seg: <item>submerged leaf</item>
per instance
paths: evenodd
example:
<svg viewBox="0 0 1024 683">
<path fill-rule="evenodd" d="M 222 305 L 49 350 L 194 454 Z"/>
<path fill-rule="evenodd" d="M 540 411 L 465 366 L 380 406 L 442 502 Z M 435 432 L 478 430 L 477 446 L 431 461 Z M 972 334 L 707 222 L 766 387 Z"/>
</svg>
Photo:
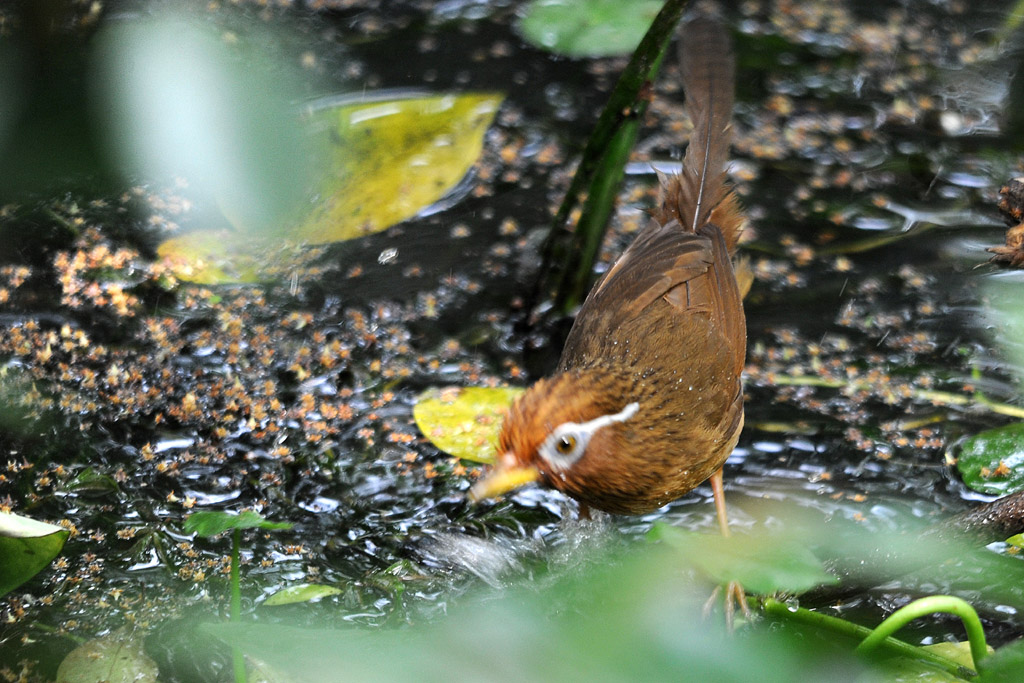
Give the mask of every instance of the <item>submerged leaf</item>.
<svg viewBox="0 0 1024 683">
<path fill-rule="evenodd" d="M 509 387 L 486 388 L 482 387 L 452 387 L 442 390 L 430 390 L 419 397 L 413 411 L 416 424 L 425 437 L 440 450 L 463 459 L 484 463 L 493 463 L 498 436 L 504 415 L 511 403 L 523 392 L 523 388 Z"/>
<path fill-rule="evenodd" d="M 141 636 L 135 636 L 129 628 L 123 628 L 106 636 L 89 641 L 70 652 L 60 665 L 57 674 L 57 683 L 94 683 L 101 681 L 108 683 L 155 683 L 158 679 L 158 668 L 155 662 L 145 653 Z"/>
<path fill-rule="evenodd" d="M 238 529 L 257 528 L 270 530 L 291 528 L 293 524 L 284 522 L 278 523 L 269 521 L 254 511 L 244 511 L 238 514 L 216 511 L 202 511 L 191 514 L 185 521 L 184 527 L 185 533 L 194 533 L 202 537 L 214 536 L 225 531 Z"/>
<path fill-rule="evenodd" d="M 49 564 L 62 549 L 70 533 L 61 527 L 13 514 L 0 512 L 0 595 L 4 595 L 32 577 Z"/>
<path fill-rule="evenodd" d="M 91 467 L 87 467 L 67 482 L 63 488 L 67 491 L 82 495 L 97 496 L 120 493 L 120 488 L 116 480 L 109 475 L 102 474 Z"/>
<path fill-rule="evenodd" d="M 158 679 L 158 668 L 155 662 L 145 653 L 141 636 L 135 636 L 129 628 L 123 628 L 106 636 L 88 641 L 70 652 L 61 663 L 57 673 L 57 683 L 93 683 L 100 681 L 107 683 L 155 683 Z"/>
<path fill-rule="evenodd" d="M 263 606 L 278 606 L 302 602 L 310 602 L 328 596 L 342 593 L 342 590 L 336 587 L 317 584 L 299 584 L 301 585 L 290 586 L 274 593 L 264 601 Z"/>
<path fill-rule="evenodd" d="M 1024 422 L 1019 422 L 982 432 L 966 440 L 957 461 L 957 467 L 965 483 L 974 490 L 988 494 L 1005 495 L 1024 488 Z"/>
<path fill-rule="evenodd" d="M 628 54 L 636 48 L 663 4 L 662 0 L 535 0 L 528 5 L 518 28 L 529 43 L 556 53 L 574 57 L 591 57 Z"/>
</svg>

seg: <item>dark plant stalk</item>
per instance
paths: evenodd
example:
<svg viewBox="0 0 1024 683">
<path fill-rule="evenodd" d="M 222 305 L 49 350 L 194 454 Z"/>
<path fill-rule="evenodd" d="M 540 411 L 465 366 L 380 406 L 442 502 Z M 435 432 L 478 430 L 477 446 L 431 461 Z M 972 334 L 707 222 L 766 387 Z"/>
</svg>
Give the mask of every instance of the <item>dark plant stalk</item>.
<svg viewBox="0 0 1024 683">
<path fill-rule="evenodd" d="M 556 307 L 562 314 L 568 314 L 572 308 L 582 303 L 588 291 L 592 272 L 624 174 L 625 165 L 636 139 L 639 128 L 639 119 L 634 119 L 625 123 L 618 131 L 608 146 L 602 163 L 593 177 L 574 236 L 577 249 L 572 252 L 573 257 L 569 260 L 556 296 Z"/>
<path fill-rule="evenodd" d="M 526 310 L 530 314 L 542 299 L 554 292 L 556 310 L 566 313 L 581 303 L 586 286 L 591 272 L 623 172 L 625 162 L 648 103 L 643 97 L 657 73 L 669 41 L 689 0 L 667 0 L 637 48 L 614 88 L 583 151 L 575 176 L 553 220 L 551 229 L 542 248 L 542 266 Z M 565 222 L 576 207 L 584 188 L 589 188 L 588 208 L 574 232 L 569 230 Z"/>
</svg>

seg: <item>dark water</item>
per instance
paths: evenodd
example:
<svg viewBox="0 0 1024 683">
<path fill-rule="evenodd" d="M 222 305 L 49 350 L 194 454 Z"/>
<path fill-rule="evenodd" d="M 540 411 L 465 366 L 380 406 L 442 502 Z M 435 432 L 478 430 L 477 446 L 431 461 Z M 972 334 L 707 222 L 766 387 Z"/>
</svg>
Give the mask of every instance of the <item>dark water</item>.
<svg viewBox="0 0 1024 683">
<path fill-rule="evenodd" d="M 442 209 L 376 235 L 326 248 L 316 271 L 263 287 L 163 290 L 148 263 L 153 216 L 196 228 L 204 207 L 178 211 L 189 192 L 154 182 L 122 195 L 55 194 L 1 216 L 11 234 L 49 236 L 3 258 L 30 268 L 25 285 L 13 286 L 19 271 L 3 271 L 11 296 L 0 318 L 0 351 L 10 409 L 0 441 L 10 465 L 0 483 L 0 502 L 13 511 L 75 528 L 59 563 L 0 602 L 0 660 L 7 667 L 24 658 L 43 676 L 75 642 L 129 622 L 145 630 L 171 681 L 204 678 L 203 662 L 223 654 L 181 655 L 179 625 L 225 612 L 227 540 L 193 541 L 180 531 L 190 510 L 254 508 L 294 529 L 246 537 L 245 609 L 284 585 L 318 581 L 344 590 L 314 607 L 288 608 L 287 618 L 320 625 L 420 623 L 438 617 L 468 591 L 514 585 L 536 574 L 577 572 L 608 546 L 629 548 L 657 520 L 707 532 L 716 528 L 707 485 L 646 518 L 608 518 L 595 527 L 576 524 L 571 503 L 537 489 L 473 508 L 463 498 L 470 481 L 462 467 L 422 440 L 410 416 L 416 395 L 434 385 L 522 384 L 554 366 L 565 324 L 526 335 L 512 324 L 537 267 L 537 241 L 567 186 L 573 161 L 624 61 L 559 59 L 528 46 L 513 32 L 517 3 L 400 3 L 303 9 L 191 9 L 199 18 L 240 32 L 253 23 L 287 27 L 279 41 L 258 45 L 285 60 L 312 54 L 303 96 L 393 88 L 503 91 L 507 98 L 487 138 L 479 170 Z M 1012 61 L 992 43 L 1006 9 L 911 1 L 864 9 L 836 3 L 747 3 L 728 12 L 739 55 L 734 178 L 752 222 L 747 253 L 757 277 L 746 305 L 749 338 L 747 427 L 725 473 L 733 525 L 754 535 L 783 526 L 794 511 L 881 532 L 900 529 L 908 518 L 930 522 L 988 498 L 967 490 L 949 462 L 961 437 L 1012 421 L 1007 415 L 922 398 L 924 390 L 969 395 L 966 384 L 981 387 L 992 401 L 1014 404 L 1020 392 L 983 313 L 983 284 L 995 272 L 983 247 L 1003 243 L 996 205 L 998 187 L 1022 169 L 998 128 Z M 945 585 L 909 578 L 847 598 L 842 609 L 870 624 L 918 594 L 968 593 L 986 618 L 995 644 L 1019 635 L 1024 594 L 996 591 L 967 565 Z M 681 154 L 682 99 L 671 64 L 661 77 L 634 160 L 670 162 Z M 639 163 L 628 178 L 603 261 L 620 252 L 655 197 L 654 177 Z M 105 268 L 121 273 L 134 299 L 125 308 L 67 285 L 74 277 Z M 129 265 L 114 267 L 98 249 L 138 248 Z M 934 620 L 916 637 L 929 643 L 957 630 Z M 126 2 L 117 21 L 133 21 L 137 7 Z M 801 386 L 808 375 L 844 386 Z M 466 226 L 469 236 L 452 238 L 453 226 Z"/>
</svg>

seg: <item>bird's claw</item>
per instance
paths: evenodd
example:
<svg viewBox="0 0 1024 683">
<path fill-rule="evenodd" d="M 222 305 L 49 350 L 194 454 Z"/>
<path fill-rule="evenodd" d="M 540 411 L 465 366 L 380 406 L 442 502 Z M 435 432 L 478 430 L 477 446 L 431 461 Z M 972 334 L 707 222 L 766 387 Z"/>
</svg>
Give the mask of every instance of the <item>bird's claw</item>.
<svg viewBox="0 0 1024 683">
<path fill-rule="evenodd" d="M 739 581 L 730 581 L 725 585 L 724 606 L 726 625 L 729 632 L 734 630 L 736 604 L 738 604 L 745 620 L 751 621 L 753 616 L 748 603 L 745 591 Z M 702 612 L 706 620 L 713 609 L 719 595 L 722 591 L 722 585 L 717 585 L 704 605 Z"/>
</svg>

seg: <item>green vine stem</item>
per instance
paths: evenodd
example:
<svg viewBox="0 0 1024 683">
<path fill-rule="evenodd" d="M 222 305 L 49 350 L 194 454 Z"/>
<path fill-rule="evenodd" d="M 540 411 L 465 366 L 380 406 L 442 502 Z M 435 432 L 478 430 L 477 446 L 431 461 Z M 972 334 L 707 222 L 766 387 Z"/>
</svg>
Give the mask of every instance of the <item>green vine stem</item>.
<svg viewBox="0 0 1024 683">
<path fill-rule="evenodd" d="M 839 618 L 811 611 L 806 608 L 794 607 L 774 598 L 764 598 L 762 604 L 765 613 L 776 618 L 798 622 L 846 636 L 853 639 L 863 641 L 877 631 Z M 879 637 L 875 646 L 879 646 L 896 655 L 925 662 L 961 678 L 973 678 L 977 674 L 953 660 L 917 646 L 886 636 Z M 858 652 L 862 652 L 863 642 L 858 648 Z"/>
<path fill-rule="evenodd" d="M 526 310 L 531 312 L 540 301 L 551 293 L 556 294 L 554 309 L 565 313 L 580 303 L 586 288 L 578 285 L 579 280 L 589 281 L 597 248 L 600 243 L 623 173 L 625 162 L 648 104 L 647 93 L 658 71 L 671 37 L 689 0 L 667 0 L 640 43 L 613 89 L 592 133 L 585 146 L 575 175 L 553 220 L 551 229 L 542 248 L 542 266 Z M 565 224 L 578 204 L 585 188 L 593 195 L 583 213 L 593 213 L 593 217 L 581 218 L 575 230 L 569 230 Z"/>
<path fill-rule="evenodd" d="M 977 613 L 972 606 L 963 599 L 952 596 L 941 595 L 927 597 L 916 600 L 893 613 L 871 632 L 855 650 L 859 653 L 868 653 L 875 649 L 894 633 L 915 619 L 935 613 L 945 613 L 954 615 L 960 618 L 965 628 L 975 666 L 980 668 L 982 660 L 987 656 L 988 652 L 984 631 Z"/>
<path fill-rule="evenodd" d="M 857 646 L 857 652 L 866 653 L 878 647 L 880 643 L 917 618 L 937 613 L 952 614 L 959 617 L 967 634 L 967 639 L 971 646 L 971 655 L 974 659 L 974 666 L 981 668 L 981 662 L 988 654 L 988 645 L 985 641 L 985 631 L 982 627 L 978 614 L 967 600 L 949 595 L 933 595 L 926 598 L 922 598 L 896 610 Z"/>
<path fill-rule="evenodd" d="M 955 393 L 935 390 L 912 388 L 908 397 L 937 404 L 967 406 L 982 406 L 994 413 L 1024 419 L 1024 408 L 994 401 L 979 392 L 975 392 L 967 396 Z M 848 388 L 854 390 L 871 390 L 877 387 L 877 383 L 853 381 L 831 380 L 816 376 L 766 375 L 763 377 L 769 384 L 795 386 L 809 386 L 831 388 Z"/>
<path fill-rule="evenodd" d="M 230 565 L 230 586 L 231 594 L 229 618 L 231 622 L 239 622 L 241 613 L 240 566 L 240 560 L 241 528 L 234 528 L 232 535 L 232 549 Z M 232 647 L 233 670 L 235 683 L 246 683 L 246 670 L 244 656 L 239 648 Z"/>
<path fill-rule="evenodd" d="M 567 314 L 584 300 L 592 276 L 592 272 L 609 218 L 614 207 L 616 197 L 624 176 L 625 167 L 639 131 L 639 118 L 634 118 L 623 125 L 609 144 L 602 164 L 594 175 L 574 234 L 578 236 L 578 249 L 574 258 L 570 259 L 570 264 L 579 261 L 574 271 L 567 271 L 556 295 L 556 305 L 562 314 Z"/>
</svg>

